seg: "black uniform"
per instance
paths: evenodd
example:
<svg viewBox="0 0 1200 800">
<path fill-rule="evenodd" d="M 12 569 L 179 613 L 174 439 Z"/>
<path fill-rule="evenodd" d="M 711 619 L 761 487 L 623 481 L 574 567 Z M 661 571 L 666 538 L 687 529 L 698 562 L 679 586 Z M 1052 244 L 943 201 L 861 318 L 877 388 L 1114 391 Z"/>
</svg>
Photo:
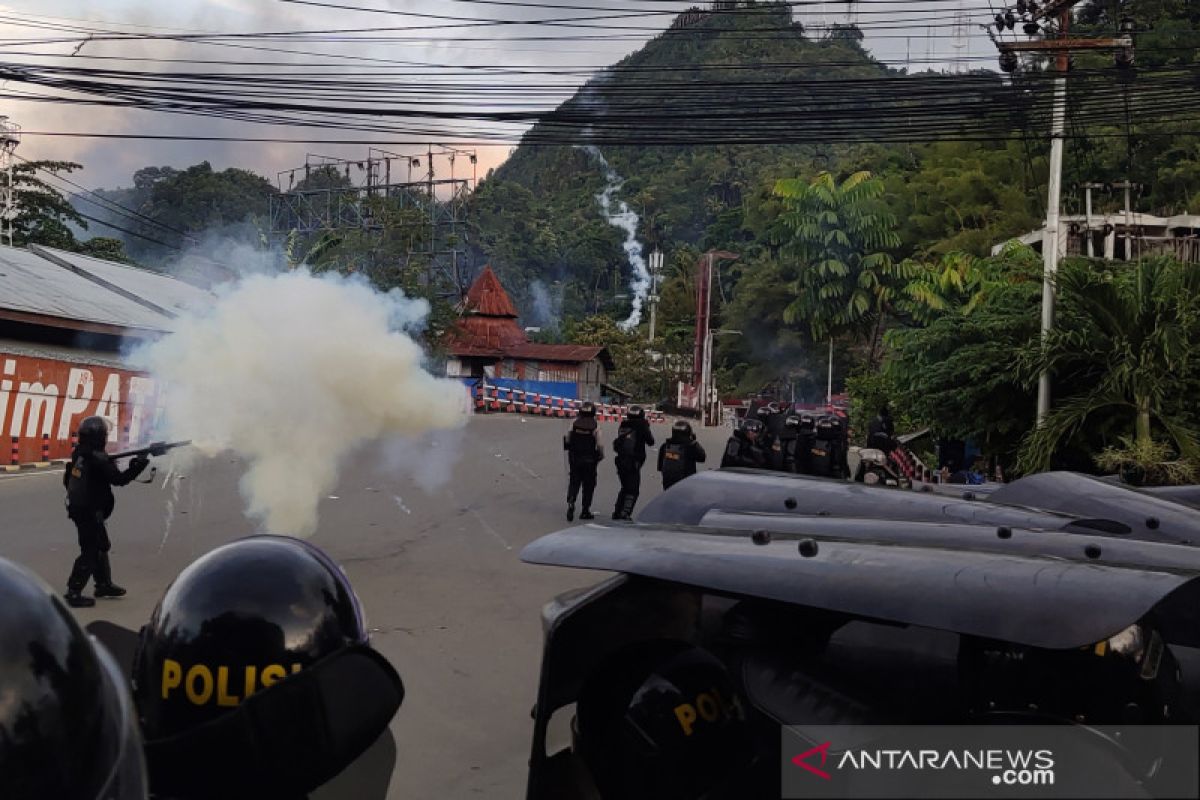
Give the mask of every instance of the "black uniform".
<svg viewBox="0 0 1200 800">
<path fill-rule="evenodd" d="M 613 443 L 615 464 L 621 487 L 618 494 L 613 514 L 614 519 L 631 519 L 632 512 L 640 492 L 640 471 L 646 459 L 646 447 L 655 445 L 655 440 L 651 431 L 649 422 L 643 417 L 627 417 L 620 425 L 617 436 Z"/>
<path fill-rule="evenodd" d="M 813 445 L 810 452 L 810 474 L 825 477 L 844 478 L 847 474 L 847 451 L 844 425 L 840 418 L 832 414 L 817 418 Z"/>
<path fill-rule="evenodd" d="M 657 468 L 662 474 L 663 489 L 665 490 L 687 477 L 697 473 L 697 464 L 706 461 L 706 453 L 693 434 L 677 432 L 673 432 L 671 438 L 666 441 L 659 450 Z"/>
<path fill-rule="evenodd" d="M 767 454 L 758 441 L 751 441 L 743 430 L 735 430 L 728 441 L 722 458 L 721 467 L 738 467 L 763 468 L 767 467 Z"/>
<path fill-rule="evenodd" d="M 580 416 L 575 419 L 569 432 L 564 436 L 563 445 L 568 454 L 569 474 L 568 503 L 568 519 L 573 518 L 575 501 L 581 486 L 583 491 L 582 501 L 584 518 L 590 518 L 591 514 L 590 509 L 597 480 L 597 465 L 603 458 L 603 453 L 599 443 L 598 428 L 595 418 L 590 416 Z"/>
<path fill-rule="evenodd" d="M 145 457 L 134 458 L 126 470 L 120 470 L 105 451 L 79 445 L 73 452 L 64 472 L 63 483 L 67 491 L 67 507 L 69 517 L 76 525 L 80 552 L 68 580 L 68 599 L 77 598 L 89 579 L 94 576 L 96 593 L 101 596 L 108 594 L 124 594 L 110 591 L 116 588 L 112 582 L 109 558 L 110 542 L 104 523 L 114 510 L 115 502 L 111 487 L 127 485 L 143 471 L 149 462 Z"/>
<path fill-rule="evenodd" d="M 799 418 L 793 415 L 786 418 L 778 433 L 772 441 L 768 452 L 770 469 L 792 473 L 797 472 L 798 454 L 800 441 Z"/>
<path fill-rule="evenodd" d="M 894 438 L 894 423 L 888 411 L 885 409 L 869 423 L 868 430 L 867 447 L 874 448 L 889 452 L 895 447 Z"/>
</svg>

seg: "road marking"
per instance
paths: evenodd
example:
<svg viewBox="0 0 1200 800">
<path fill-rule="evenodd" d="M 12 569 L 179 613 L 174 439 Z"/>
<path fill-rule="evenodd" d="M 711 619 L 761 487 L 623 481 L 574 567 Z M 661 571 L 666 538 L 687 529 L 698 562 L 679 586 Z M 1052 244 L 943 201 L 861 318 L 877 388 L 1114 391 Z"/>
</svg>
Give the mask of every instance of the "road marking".
<svg viewBox="0 0 1200 800">
<path fill-rule="evenodd" d="M 512 550 L 512 546 L 489 524 L 479 512 L 474 509 L 468 509 L 484 529 L 499 541 L 503 545 L 506 550 Z"/>
</svg>

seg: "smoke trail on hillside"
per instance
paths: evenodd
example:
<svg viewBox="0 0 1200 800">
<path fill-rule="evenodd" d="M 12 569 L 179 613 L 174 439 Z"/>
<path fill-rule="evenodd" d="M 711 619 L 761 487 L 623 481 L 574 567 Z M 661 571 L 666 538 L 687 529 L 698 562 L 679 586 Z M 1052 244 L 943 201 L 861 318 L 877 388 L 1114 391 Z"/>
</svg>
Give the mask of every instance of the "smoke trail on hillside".
<svg viewBox="0 0 1200 800">
<path fill-rule="evenodd" d="M 603 214 L 610 224 L 623 230 L 626 236 L 623 246 L 633 273 L 630 288 L 632 292 L 632 307 L 630 316 L 618 325 L 624 330 L 631 330 L 640 323 L 642 307 L 651 284 L 651 278 L 643 256 L 643 247 L 637 238 L 638 215 L 623 200 L 615 201 L 616 211 L 613 211 L 613 195 L 622 187 L 624 180 L 609 164 L 597 147 L 588 145 L 581 148 L 594 157 L 605 171 L 606 187 L 596 198 Z"/>
<path fill-rule="evenodd" d="M 530 298 L 532 305 L 530 320 L 534 325 L 550 330 L 558 330 L 560 325 L 563 297 L 561 287 L 552 292 L 541 280 L 534 280 L 530 285 Z"/>
<path fill-rule="evenodd" d="M 429 309 L 425 301 L 406 298 L 398 291 L 382 294 L 362 280 L 312 276 L 304 270 L 285 274 L 249 276 L 222 289 L 213 307 L 177 319 L 175 332 L 137 351 L 130 359 L 161 382 L 166 411 L 163 433 L 167 439 L 192 439 L 204 455 L 230 449 L 244 456 L 250 464 L 240 484 L 249 512 L 272 533 L 310 535 L 316 530 L 318 502 L 336 486 L 340 467 L 349 453 L 367 442 L 408 436 L 414 442 L 426 432 L 463 426 L 468 410 L 466 393 L 459 382 L 434 377 L 423 369 L 424 351 L 404 330 L 419 326 Z"/>
</svg>

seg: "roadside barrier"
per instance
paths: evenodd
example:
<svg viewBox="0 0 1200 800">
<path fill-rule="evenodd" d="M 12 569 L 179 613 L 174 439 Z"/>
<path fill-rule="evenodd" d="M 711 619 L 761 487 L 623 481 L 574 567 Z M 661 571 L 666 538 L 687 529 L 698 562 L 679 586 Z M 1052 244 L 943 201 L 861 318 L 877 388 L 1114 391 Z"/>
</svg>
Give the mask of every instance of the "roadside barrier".
<svg viewBox="0 0 1200 800">
<path fill-rule="evenodd" d="M 531 392 L 518 389 L 479 384 L 473 390 L 475 413 L 516 413 L 559 418 L 574 418 L 582 401 L 574 399 Z M 615 422 L 624 418 L 629 406 L 596 403 L 596 419 L 602 422 Z M 664 412 L 646 409 L 647 419 L 653 423 L 666 423 Z"/>
</svg>

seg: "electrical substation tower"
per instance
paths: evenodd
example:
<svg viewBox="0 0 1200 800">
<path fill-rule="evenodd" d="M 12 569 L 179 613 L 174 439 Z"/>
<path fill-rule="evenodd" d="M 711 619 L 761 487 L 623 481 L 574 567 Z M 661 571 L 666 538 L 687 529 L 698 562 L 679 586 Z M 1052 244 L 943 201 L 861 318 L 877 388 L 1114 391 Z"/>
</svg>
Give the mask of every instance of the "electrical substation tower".
<svg viewBox="0 0 1200 800">
<path fill-rule="evenodd" d="M 21 128 L 6 116 L 0 116 L 0 172 L 5 176 L 3 186 L 0 190 L 0 239 L 9 247 L 13 247 L 14 221 L 18 211 L 16 200 L 15 185 L 14 181 L 15 151 L 20 142 Z"/>
<path fill-rule="evenodd" d="M 413 233 L 409 256 L 428 258 L 426 280 L 432 285 L 438 272 L 447 278 L 461 297 L 466 288 L 464 237 L 468 199 L 477 184 L 477 151 L 432 144 L 415 153 L 398 153 L 371 147 L 365 159 L 357 160 L 308 153 L 305 164 L 277 174 L 278 194 L 271 197 L 271 235 L 280 239 L 294 232 L 303 235 L 326 232 L 332 233 L 358 230 L 382 235 L 386 224 L 373 215 L 371 199 L 385 198 L 402 210 L 413 210 L 413 219 L 398 226 Z M 313 176 L 339 175 L 336 185 L 322 185 Z M 458 175 L 467 166 L 470 174 Z"/>
<path fill-rule="evenodd" d="M 965 73 L 971 71 L 968 63 L 970 55 L 970 17 L 963 7 L 962 0 L 959 0 L 958 6 L 954 16 L 952 35 L 952 47 L 955 53 L 954 61 L 950 72 L 957 73 Z"/>
</svg>

